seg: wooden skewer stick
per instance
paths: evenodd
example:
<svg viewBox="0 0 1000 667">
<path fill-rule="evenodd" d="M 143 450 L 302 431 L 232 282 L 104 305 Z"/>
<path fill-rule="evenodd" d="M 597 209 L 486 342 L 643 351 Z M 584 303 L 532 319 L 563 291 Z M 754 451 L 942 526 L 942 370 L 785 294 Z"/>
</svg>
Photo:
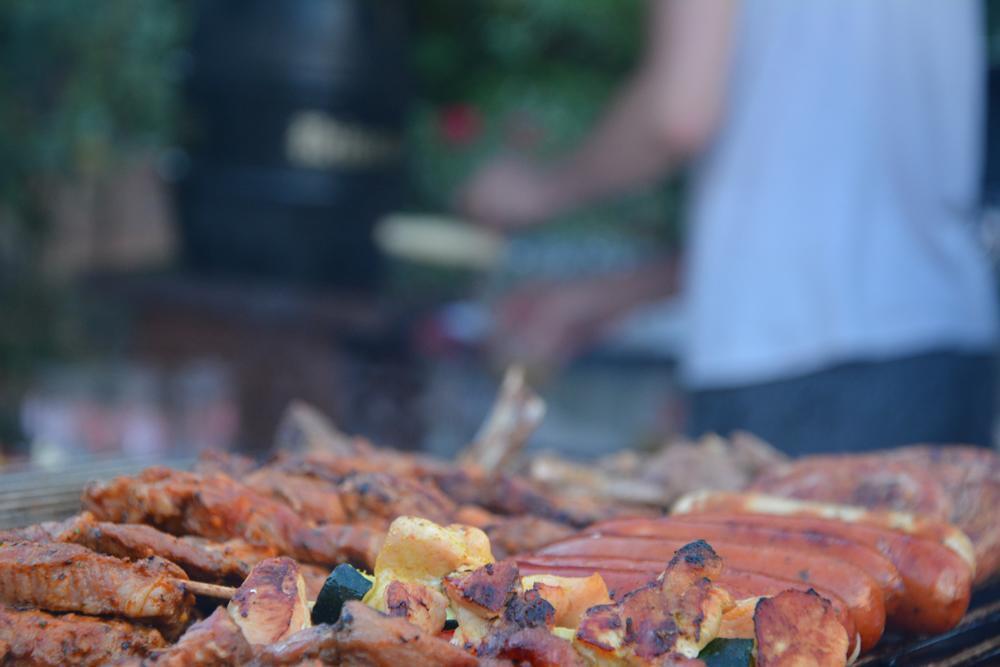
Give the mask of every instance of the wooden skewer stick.
<svg viewBox="0 0 1000 667">
<path fill-rule="evenodd" d="M 231 600 L 234 596 L 238 589 L 234 587 L 213 584 L 202 582 L 187 580 L 175 580 L 186 590 L 198 596 L 206 597 L 223 600 Z M 311 609 L 315 605 L 315 601 L 309 600 L 306 605 Z"/>
<path fill-rule="evenodd" d="M 237 589 L 233 587 L 188 580 L 176 580 L 180 585 L 188 591 L 196 595 L 212 598 L 230 600 L 235 594 Z"/>
</svg>

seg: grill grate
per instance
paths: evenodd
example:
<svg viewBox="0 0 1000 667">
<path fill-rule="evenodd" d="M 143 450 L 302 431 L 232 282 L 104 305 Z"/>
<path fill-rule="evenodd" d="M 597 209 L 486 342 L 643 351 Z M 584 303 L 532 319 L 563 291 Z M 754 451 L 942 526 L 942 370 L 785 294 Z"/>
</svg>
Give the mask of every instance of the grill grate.
<svg viewBox="0 0 1000 667">
<path fill-rule="evenodd" d="M 8 470 L 0 472 L 0 530 L 40 522 L 65 518 L 79 511 L 81 490 L 90 480 L 104 480 L 120 475 L 134 474 L 151 465 L 162 465 L 180 469 L 190 469 L 195 459 L 188 457 L 165 459 L 128 459 L 120 458 L 91 460 L 68 463 L 57 468 Z M 973 597 L 970 610 L 959 626 L 947 633 L 933 637 L 918 639 L 887 635 L 873 651 L 855 663 L 857 667 L 984 667 L 988 665 L 1000 665 L 1000 581 L 976 591 Z"/>
<path fill-rule="evenodd" d="M 0 530 L 46 521 L 63 519 L 79 511 L 81 493 L 87 482 L 94 480 L 105 480 L 120 475 L 134 474 L 151 465 L 162 465 L 183 469 L 190 468 L 194 459 L 190 457 L 165 459 L 117 458 L 94 459 L 70 462 L 51 468 L 0 468 Z"/>
</svg>

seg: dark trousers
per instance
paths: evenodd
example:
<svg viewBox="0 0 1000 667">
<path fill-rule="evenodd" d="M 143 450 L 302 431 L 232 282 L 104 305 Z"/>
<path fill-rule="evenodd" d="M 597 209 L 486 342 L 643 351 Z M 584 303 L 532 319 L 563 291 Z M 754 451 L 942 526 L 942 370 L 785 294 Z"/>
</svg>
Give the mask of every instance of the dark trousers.
<svg viewBox="0 0 1000 667">
<path fill-rule="evenodd" d="M 693 392 L 688 433 L 694 437 L 710 432 L 725 435 L 737 429 L 752 433 L 790 454 L 802 454 L 862 451 L 918 443 L 962 443 L 988 446 L 992 444 L 995 366 L 993 354 L 940 351 L 886 361 L 847 363 L 800 377 L 737 388 Z"/>
</svg>

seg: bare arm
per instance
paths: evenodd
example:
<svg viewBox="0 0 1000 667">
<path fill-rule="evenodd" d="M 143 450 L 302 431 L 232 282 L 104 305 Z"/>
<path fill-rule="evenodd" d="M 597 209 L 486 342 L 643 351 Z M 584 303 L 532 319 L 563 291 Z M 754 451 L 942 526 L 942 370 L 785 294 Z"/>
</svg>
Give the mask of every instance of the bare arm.
<svg viewBox="0 0 1000 667">
<path fill-rule="evenodd" d="M 472 218 L 504 227 L 532 224 L 600 198 L 611 196 L 660 179 L 697 151 L 710 139 L 720 116 L 728 63 L 731 26 L 736 0 L 651 0 L 647 45 L 641 65 L 621 91 L 590 136 L 566 158 L 546 167 L 508 158 L 489 164 L 471 183 L 462 196 L 463 211 Z"/>
</svg>

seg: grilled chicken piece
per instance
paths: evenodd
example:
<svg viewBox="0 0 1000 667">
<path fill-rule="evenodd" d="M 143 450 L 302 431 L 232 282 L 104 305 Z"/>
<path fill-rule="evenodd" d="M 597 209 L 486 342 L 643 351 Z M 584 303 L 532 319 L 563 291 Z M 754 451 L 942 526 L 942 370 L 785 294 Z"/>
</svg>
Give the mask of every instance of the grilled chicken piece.
<svg viewBox="0 0 1000 667">
<path fill-rule="evenodd" d="M 93 483 L 84 490 L 83 503 L 98 519 L 121 523 L 147 523 L 173 534 L 191 534 L 217 540 L 241 538 L 252 544 L 272 547 L 280 553 L 305 562 L 333 565 L 348 561 L 369 567 L 379 544 L 380 532 L 376 529 L 348 526 L 310 526 L 285 504 L 262 495 L 222 474 L 200 475 L 161 468 L 150 468 L 134 477 L 120 477 L 105 483 Z"/>
<path fill-rule="evenodd" d="M 376 561 L 374 571 L 375 581 L 364 600 L 380 611 L 385 611 L 385 590 L 394 581 L 417 583 L 437 588 L 442 578 L 460 569 L 473 569 L 493 561 L 487 536 L 478 529 L 462 525 L 441 526 L 425 519 L 414 517 L 400 517 L 392 523 L 383 546 Z"/>
<path fill-rule="evenodd" d="M 710 578 L 722 572 L 722 561 L 706 542 L 698 540 L 679 549 L 659 579 L 625 595 L 619 604 L 594 607 L 586 612 L 576 635 L 577 646 L 596 659 L 623 659 L 636 664 L 656 664 L 672 654 L 692 658 L 718 633 L 724 611 L 733 604 L 727 593 L 711 583 Z"/>
<path fill-rule="evenodd" d="M 229 603 L 228 610 L 230 617 L 240 628 L 244 637 L 252 645 L 268 644 L 279 641 L 311 625 L 310 614 L 305 594 L 305 584 L 296 562 L 286 557 L 265 560 L 256 565 Z"/>
<path fill-rule="evenodd" d="M 21 610 L 0 603 L 0 645 L 6 645 L 6 653 L 0 648 L 0 664 L 29 665 L 36 667 L 61 667 L 65 665 L 78 665 L 82 667 L 97 667 L 131 656 L 145 656 L 152 650 L 167 645 L 162 635 L 155 629 L 115 620 L 108 620 L 73 614 L 57 616 L 35 610 Z"/>
<path fill-rule="evenodd" d="M 756 664 L 760 667 L 843 667 L 848 649 L 848 638 L 846 632 L 831 609 L 830 602 L 822 598 L 814 591 L 788 590 L 772 598 L 763 598 L 757 603 L 754 620 L 757 649 Z"/>
<path fill-rule="evenodd" d="M 225 608 L 219 606 L 209 617 L 192 625 L 174 645 L 154 652 L 144 661 L 140 663 L 143 667 L 224 667 L 244 664 L 252 658 L 253 650 L 242 633 Z"/>
<path fill-rule="evenodd" d="M 535 667 L 576 666 L 584 667 L 587 663 L 570 642 L 552 634 L 556 610 L 535 590 L 529 590 L 510 599 L 504 608 L 502 616 L 494 622 L 485 638 L 474 650 L 478 656 L 512 660 L 518 664 L 526 663 Z"/>
<path fill-rule="evenodd" d="M 187 576 L 176 566 L 156 557 L 137 562 L 129 562 L 96 553 L 76 544 L 54 543 L 14 543 L 0 547 L 0 601 L 15 605 L 29 605 L 50 611 L 71 611 L 94 615 L 116 615 L 157 624 L 166 631 L 176 632 L 187 623 L 194 597 L 185 591 L 181 582 Z"/>
<path fill-rule="evenodd" d="M 441 593 L 430 587 L 419 583 L 392 581 L 386 589 L 385 594 L 386 613 L 390 616 L 402 617 L 428 634 L 437 634 L 443 630 L 447 616 L 448 599 Z"/>
<path fill-rule="evenodd" d="M 333 625 L 319 625 L 295 634 L 283 641 L 260 648 L 256 657 L 251 664 L 260 667 L 309 664 L 344 665 L 364 665 L 374 667 L 394 667 L 404 665 L 411 667 L 475 667 L 478 663 L 476 658 L 443 640 L 424 632 L 404 619 L 388 617 L 358 601 L 347 601 L 337 623 Z"/>
<path fill-rule="evenodd" d="M 595 573 L 588 577 L 565 577 L 545 574 L 526 576 L 521 579 L 524 590 L 535 590 L 555 608 L 555 624 L 562 627 L 573 628 L 577 627 L 588 609 L 594 606 L 604 605 L 612 603 L 606 584 L 599 574 Z"/>
<path fill-rule="evenodd" d="M 501 561 L 494 563 L 490 563 L 470 571 L 456 572 L 443 579 L 443 586 L 447 595 L 456 605 L 466 608 L 482 618 L 497 618 L 510 600 L 516 595 L 520 588 L 520 579 L 517 565 L 512 561 Z"/>
</svg>

